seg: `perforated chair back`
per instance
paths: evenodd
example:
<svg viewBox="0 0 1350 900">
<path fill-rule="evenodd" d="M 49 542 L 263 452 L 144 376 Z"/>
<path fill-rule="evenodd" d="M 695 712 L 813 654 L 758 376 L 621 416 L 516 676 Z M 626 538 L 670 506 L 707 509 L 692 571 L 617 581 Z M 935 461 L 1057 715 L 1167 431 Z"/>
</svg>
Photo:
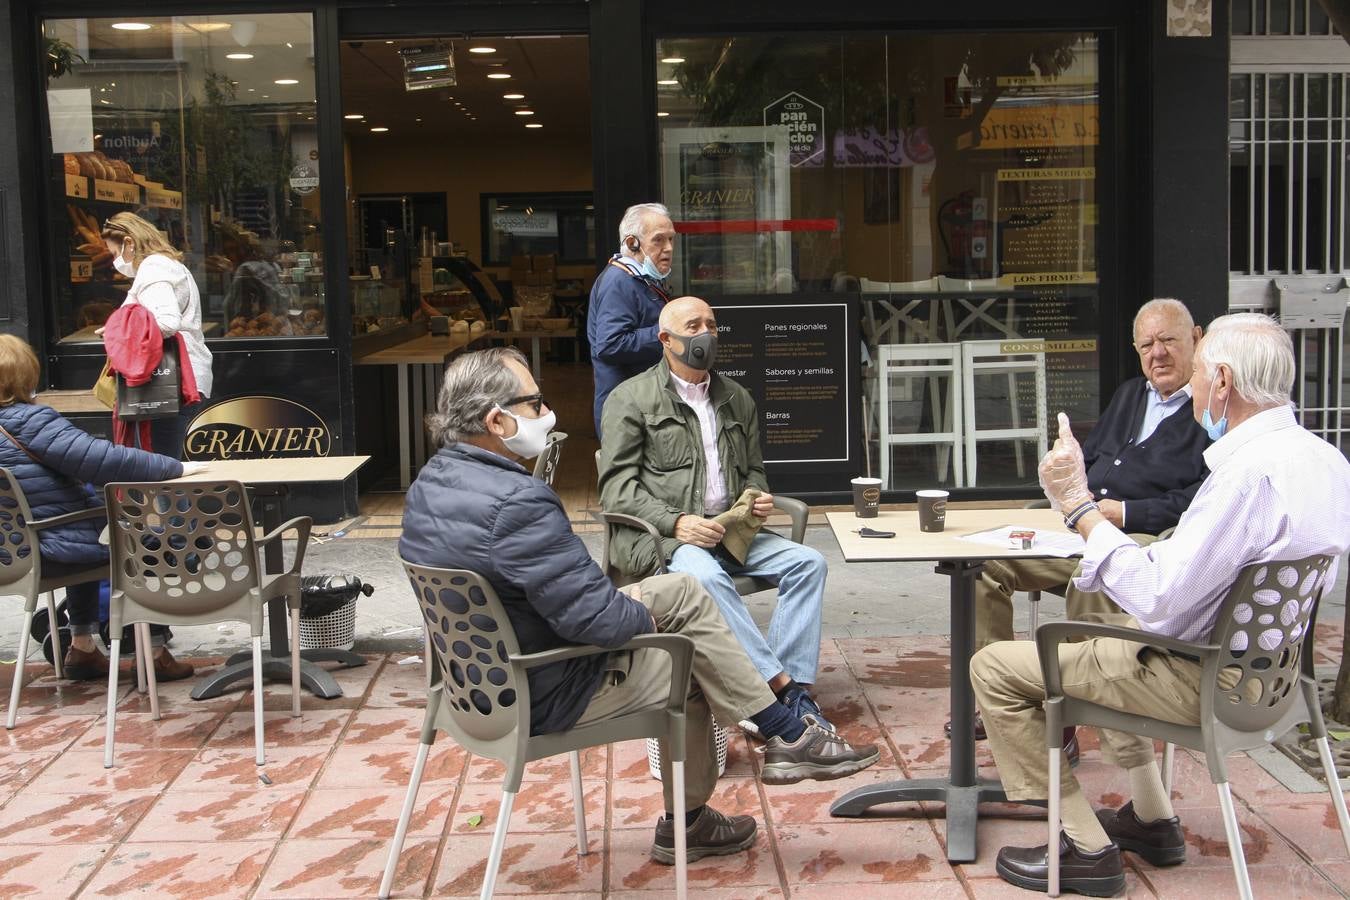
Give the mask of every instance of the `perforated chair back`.
<svg viewBox="0 0 1350 900">
<path fill-rule="evenodd" d="M 20 594 L 34 597 L 40 574 L 40 563 L 36 530 L 30 526 L 33 519 L 27 500 L 17 481 L 8 469 L 0 467 L 0 595 Z"/>
<path fill-rule="evenodd" d="M 548 434 L 545 449 L 538 455 L 533 471 L 533 475 L 552 487 L 560 459 L 563 443 L 568 439 L 568 434 L 564 432 L 554 431 Z"/>
<path fill-rule="evenodd" d="M 248 496 L 238 481 L 176 483 L 117 483 L 106 486 L 106 499 L 110 534 L 111 590 L 122 595 L 122 604 L 110 604 L 110 626 L 115 633 L 124 622 L 151 621 L 168 624 L 200 624 L 205 616 L 248 622 L 261 634 L 263 610 L 260 600 L 260 566 L 255 546 Z"/>
<path fill-rule="evenodd" d="M 469 570 L 448 570 L 403 563 L 419 601 L 429 634 L 443 698 L 438 724 L 471 753 L 502 759 L 520 759 L 529 734 L 529 681 L 511 663 L 511 657 L 521 654 L 514 630 L 494 589 L 483 577 Z"/>
<path fill-rule="evenodd" d="M 1216 725 L 1216 740 L 1220 746 L 1238 744 L 1237 736 L 1261 733 L 1280 725 L 1300 701 L 1300 674 L 1311 674 L 1312 652 L 1310 623 L 1314 617 L 1333 557 L 1321 555 L 1291 562 L 1274 562 L 1246 567 L 1221 608 L 1210 643 L 1217 648 L 1206 668 L 1209 686 L 1207 695 L 1202 700 L 1202 723 L 1212 715 Z M 1231 688 L 1222 686 L 1236 678 Z"/>
</svg>

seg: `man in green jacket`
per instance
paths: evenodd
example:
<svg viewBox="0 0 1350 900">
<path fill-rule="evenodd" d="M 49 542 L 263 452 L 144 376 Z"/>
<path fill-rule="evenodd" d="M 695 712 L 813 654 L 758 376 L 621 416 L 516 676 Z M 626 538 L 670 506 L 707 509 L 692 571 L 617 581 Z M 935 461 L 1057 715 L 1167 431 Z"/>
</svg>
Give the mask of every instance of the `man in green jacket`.
<svg viewBox="0 0 1350 900">
<path fill-rule="evenodd" d="M 646 518 L 664 537 L 657 549 L 642 531 L 618 526 L 611 535 L 611 559 L 624 573 L 637 576 L 655 570 L 659 554 L 669 571 L 693 574 L 716 600 L 726 621 L 771 689 L 796 714 L 827 721 L 806 688 L 814 683 L 818 664 L 826 564 L 818 552 L 768 531 L 756 530 L 774 507 L 764 471 L 756 404 L 744 387 L 712 371 L 717 349 L 717 323 L 712 309 L 701 299 L 683 296 L 662 308 L 658 334 L 664 356 L 656 366 L 616 387 L 603 407 L 600 489 L 604 510 Z M 778 583 L 778 600 L 765 637 L 755 624 L 732 579 L 737 575 L 763 577 Z M 741 539 L 729 537 L 724 523 L 729 517 Z"/>
</svg>

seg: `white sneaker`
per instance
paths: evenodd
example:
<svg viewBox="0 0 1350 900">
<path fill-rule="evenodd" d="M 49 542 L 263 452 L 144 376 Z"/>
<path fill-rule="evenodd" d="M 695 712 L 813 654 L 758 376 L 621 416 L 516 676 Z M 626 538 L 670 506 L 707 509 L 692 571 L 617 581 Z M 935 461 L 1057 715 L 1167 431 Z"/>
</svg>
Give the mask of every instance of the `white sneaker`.
<svg viewBox="0 0 1350 900">
<path fill-rule="evenodd" d="M 749 719 L 738 721 L 738 727 L 746 734 L 757 740 L 763 740 L 763 736 L 758 726 Z"/>
</svg>

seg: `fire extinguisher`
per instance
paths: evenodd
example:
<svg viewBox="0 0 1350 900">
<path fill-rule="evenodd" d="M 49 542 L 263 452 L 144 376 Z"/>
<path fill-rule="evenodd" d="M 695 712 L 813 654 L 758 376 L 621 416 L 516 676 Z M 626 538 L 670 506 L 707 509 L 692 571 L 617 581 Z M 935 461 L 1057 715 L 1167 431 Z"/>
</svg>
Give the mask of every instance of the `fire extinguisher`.
<svg viewBox="0 0 1350 900">
<path fill-rule="evenodd" d="M 938 215 L 939 232 L 947 259 L 947 273 L 956 276 L 970 276 L 976 267 L 972 252 L 972 244 L 976 234 L 976 224 L 973 219 L 973 208 L 974 192 L 966 190 L 944 202 L 939 208 Z"/>
</svg>

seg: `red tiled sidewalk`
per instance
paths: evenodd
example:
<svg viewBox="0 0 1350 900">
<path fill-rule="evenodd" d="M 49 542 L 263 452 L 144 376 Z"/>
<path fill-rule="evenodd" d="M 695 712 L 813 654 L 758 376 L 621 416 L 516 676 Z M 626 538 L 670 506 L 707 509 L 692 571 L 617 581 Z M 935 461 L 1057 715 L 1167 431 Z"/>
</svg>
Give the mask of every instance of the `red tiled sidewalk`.
<svg viewBox="0 0 1350 900">
<path fill-rule="evenodd" d="M 103 685 L 58 684 L 44 666 L 33 665 L 16 730 L 0 733 L 8 751 L 0 757 L 0 897 L 106 897 L 137 893 L 180 898 L 329 898 L 374 896 L 412 761 L 421 719 L 423 669 L 398 652 L 336 675 L 348 696 L 331 702 L 305 695 L 303 719 L 290 719 L 286 685 L 277 685 L 268 697 L 266 785 L 252 761 L 250 696 L 245 692 L 198 704 L 188 698 L 191 681 L 162 686 L 163 721 L 152 722 L 145 699 L 128 689 L 119 706 L 117 769 L 101 768 Z M 992 862 L 1000 845 L 1041 843 L 1044 822 L 1032 808 L 991 805 L 980 825 L 980 860 L 952 867 L 945 858 L 940 804 L 897 804 L 893 818 L 831 819 L 828 804 L 845 791 L 866 782 L 941 772 L 946 766 L 947 652 L 940 637 L 827 641 L 818 688 L 824 708 L 848 737 L 882 743 L 882 763 L 848 780 L 777 787 L 762 785 L 752 745 L 738 733 L 732 736 L 729 763 L 712 804 L 726 812 L 754 814 L 763 828 L 749 853 L 691 863 L 690 887 L 703 898 L 981 898 L 1030 896 L 998 880 Z M 589 854 L 577 858 L 566 758 L 542 761 L 528 768 L 516 806 L 497 890 L 502 895 L 657 897 L 673 889 L 673 871 L 647 859 L 660 802 L 640 741 L 591 750 L 583 758 Z M 497 812 L 501 766 L 469 755 L 443 737 L 431 756 L 397 878 L 397 897 L 476 897 Z M 1232 781 L 1257 896 L 1344 897 L 1350 869 L 1326 795 L 1291 793 L 1248 758 L 1232 760 Z M 1187 831 L 1189 858 L 1185 866 L 1159 871 L 1129 856 L 1128 895 L 1144 897 L 1229 896 L 1235 893 L 1215 795 L 1201 759 L 1179 752 L 1176 803 Z M 1120 804 L 1124 774 L 1100 763 L 1094 736 L 1085 735 L 1080 777 L 1094 803 Z M 1324 629 L 1327 654 L 1341 646 L 1338 629 Z M 983 746 L 978 761 L 992 764 Z"/>
</svg>

